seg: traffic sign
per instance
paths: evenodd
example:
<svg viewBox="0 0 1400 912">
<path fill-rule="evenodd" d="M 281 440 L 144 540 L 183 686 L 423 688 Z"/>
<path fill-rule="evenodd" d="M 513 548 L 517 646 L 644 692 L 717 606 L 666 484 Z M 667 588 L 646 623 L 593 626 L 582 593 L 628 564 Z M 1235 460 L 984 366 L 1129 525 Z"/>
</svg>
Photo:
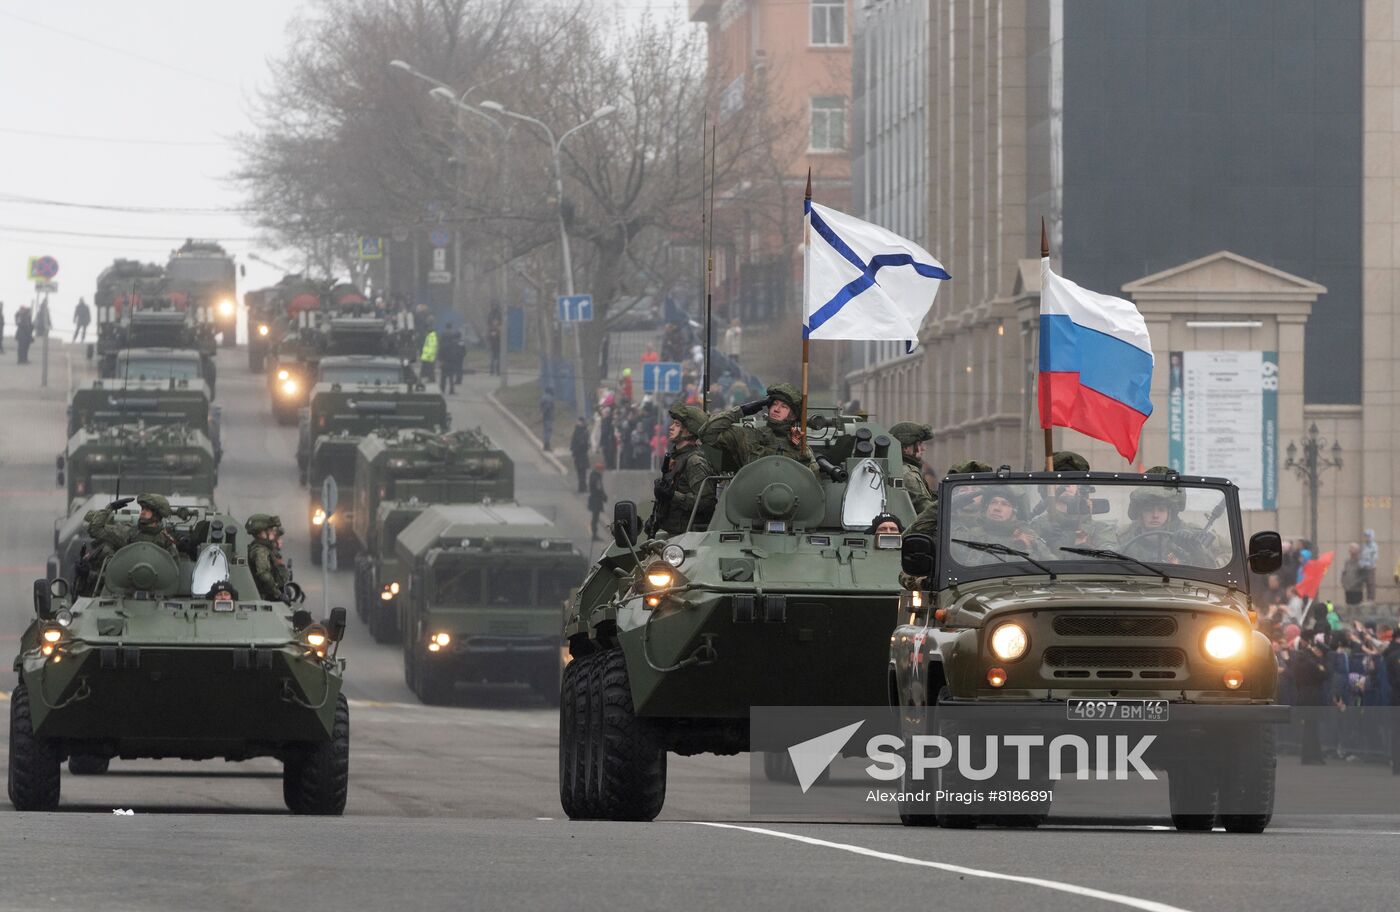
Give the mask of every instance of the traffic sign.
<svg viewBox="0 0 1400 912">
<path fill-rule="evenodd" d="M 434 270 L 428 272 L 428 283 L 435 285 L 447 285 L 452 283 L 452 272 L 443 270 Z"/>
<path fill-rule="evenodd" d="M 338 485 L 336 479 L 329 474 L 323 481 L 321 493 L 321 507 L 328 520 L 334 513 L 338 504 Z"/>
<path fill-rule="evenodd" d="M 59 265 L 56 259 L 51 256 L 44 255 L 29 258 L 29 279 L 36 282 L 50 280 L 56 276 L 59 270 Z"/>
<path fill-rule="evenodd" d="M 446 262 L 446 249 L 440 246 L 433 248 L 432 255 L 432 271 L 444 271 L 447 269 Z"/>
<path fill-rule="evenodd" d="M 557 298 L 558 316 L 559 322 L 567 323 L 580 322 L 591 322 L 593 318 L 593 300 L 591 294 L 578 294 L 576 295 L 562 295 Z"/>
<path fill-rule="evenodd" d="M 383 258 L 383 239 L 379 237 L 365 237 L 363 236 L 359 238 L 359 260 L 376 260 Z"/>
<path fill-rule="evenodd" d="M 441 228 L 435 228 L 430 231 L 429 238 L 431 243 L 434 247 L 441 248 L 445 247 L 451 242 L 451 233 L 447 229 Z"/>
<path fill-rule="evenodd" d="M 59 289 L 59 283 L 55 281 L 37 281 L 34 283 L 36 293 L 41 293 L 46 294 L 57 293 Z"/>
<path fill-rule="evenodd" d="M 682 379 L 682 370 L 680 362 L 651 362 L 643 364 L 642 381 L 643 393 L 677 394 L 681 393 Z"/>
</svg>

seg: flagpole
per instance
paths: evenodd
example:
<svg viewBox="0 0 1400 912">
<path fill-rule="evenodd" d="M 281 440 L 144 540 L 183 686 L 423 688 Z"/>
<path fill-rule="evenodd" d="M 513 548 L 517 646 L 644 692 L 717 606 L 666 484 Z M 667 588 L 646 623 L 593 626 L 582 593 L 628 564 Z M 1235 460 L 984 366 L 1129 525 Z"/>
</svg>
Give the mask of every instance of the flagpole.
<svg viewBox="0 0 1400 912">
<path fill-rule="evenodd" d="M 1053 449 L 1053 419 L 1047 420 L 1047 416 L 1042 415 L 1042 420 L 1045 424 L 1043 431 L 1045 466 L 1045 471 L 1050 472 L 1054 470 Z M 1041 216 L 1041 236 L 1040 243 L 1042 260 L 1049 258 L 1049 246 L 1044 217 Z M 1049 387 L 1050 379 L 1048 375 L 1045 379 L 1046 387 L 1045 401 L 1053 415 L 1053 402 Z M 1040 344 L 1045 345 L 1045 340 L 1041 337 Z M 1043 286 L 1040 293 L 1044 294 Z M 1041 333 L 1045 332 L 1042 325 Z"/>
<path fill-rule="evenodd" d="M 802 343 L 801 390 L 800 430 L 803 450 L 807 452 L 807 415 L 809 392 L 809 338 L 804 324 Z M 812 198 L 811 169 L 809 165 L 804 198 L 804 242 L 803 311 L 805 315 L 808 302 L 808 283 L 810 278 L 808 264 L 810 257 L 810 227 L 811 221 L 808 211 Z"/>
</svg>

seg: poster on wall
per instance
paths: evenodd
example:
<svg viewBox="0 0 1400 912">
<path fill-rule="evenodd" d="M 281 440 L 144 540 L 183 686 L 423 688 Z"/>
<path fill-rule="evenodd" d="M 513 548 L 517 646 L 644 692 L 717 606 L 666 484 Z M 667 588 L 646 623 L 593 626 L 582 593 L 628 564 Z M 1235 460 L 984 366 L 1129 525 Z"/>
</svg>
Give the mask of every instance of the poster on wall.
<svg viewBox="0 0 1400 912">
<path fill-rule="evenodd" d="M 1239 487 L 1242 510 L 1274 510 L 1277 504 L 1278 354 L 1271 351 L 1174 351 L 1169 354 L 1169 407 L 1168 412 L 1169 466 L 1184 474 L 1226 477 Z"/>
</svg>

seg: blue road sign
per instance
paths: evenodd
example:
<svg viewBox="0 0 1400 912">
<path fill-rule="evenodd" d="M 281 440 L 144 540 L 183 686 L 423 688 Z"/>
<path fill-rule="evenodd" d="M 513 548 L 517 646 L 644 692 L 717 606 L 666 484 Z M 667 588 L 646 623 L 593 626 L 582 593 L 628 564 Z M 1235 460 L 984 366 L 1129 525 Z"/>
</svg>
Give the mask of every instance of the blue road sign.
<svg viewBox="0 0 1400 912">
<path fill-rule="evenodd" d="M 593 300 L 590 294 L 578 294 L 573 296 L 562 295 L 557 298 L 558 318 L 559 322 L 567 323 L 578 322 L 590 322 L 593 318 Z"/>
<path fill-rule="evenodd" d="M 643 393 L 680 394 L 682 386 L 682 370 L 680 362 L 652 362 L 643 364 L 642 381 Z"/>
<path fill-rule="evenodd" d="M 438 248 L 445 248 L 451 242 L 451 233 L 446 229 L 440 228 L 436 228 L 430 231 L 430 241 L 433 247 Z"/>
</svg>

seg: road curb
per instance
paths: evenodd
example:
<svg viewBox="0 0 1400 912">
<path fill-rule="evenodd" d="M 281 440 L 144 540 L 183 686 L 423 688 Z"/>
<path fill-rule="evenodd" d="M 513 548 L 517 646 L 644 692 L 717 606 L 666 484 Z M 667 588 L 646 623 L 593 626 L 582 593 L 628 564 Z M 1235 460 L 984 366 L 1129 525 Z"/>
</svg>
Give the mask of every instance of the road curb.
<svg viewBox="0 0 1400 912">
<path fill-rule="evenodd" d="M 569 475 L 569 470 L 556 456 L 543 450 L 543 442 L 530 428 L 525 422 L 499 402 L 493 392 L 488 391 L 485 395 L 486 400 L 504 417 L 514 425 L 516 429 L 526 436 L 545 459 L 562 475 Z"/>
</svg>

